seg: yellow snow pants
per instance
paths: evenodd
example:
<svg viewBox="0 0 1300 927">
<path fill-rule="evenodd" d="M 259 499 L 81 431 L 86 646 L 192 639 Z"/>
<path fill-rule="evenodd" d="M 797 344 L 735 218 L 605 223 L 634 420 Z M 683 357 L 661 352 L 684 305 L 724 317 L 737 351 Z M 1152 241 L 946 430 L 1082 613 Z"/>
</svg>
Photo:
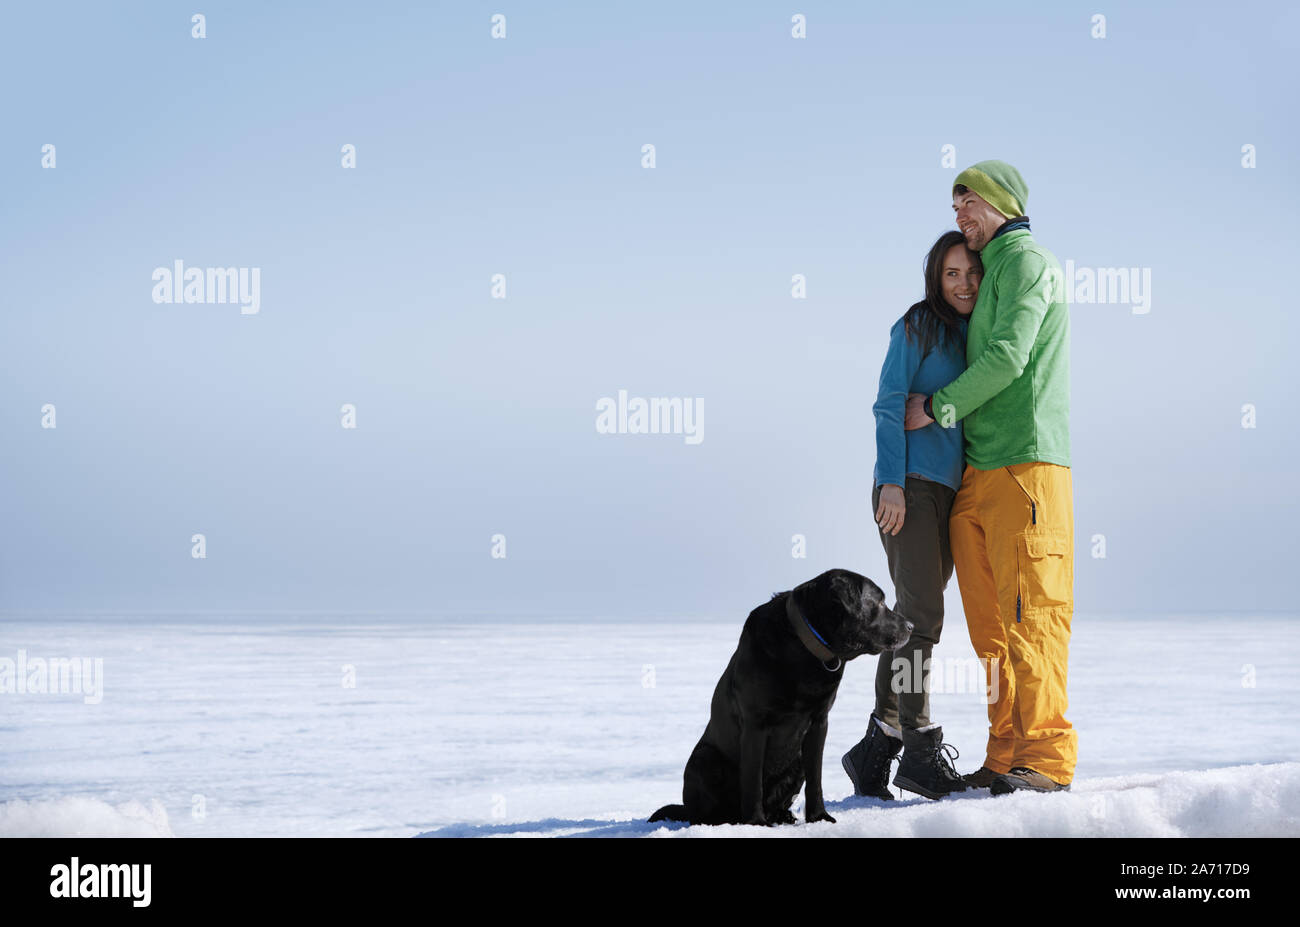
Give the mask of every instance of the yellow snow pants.
<svg viewBox="0 0 1300 927">
<path fill-rule="evenodd" d="M 1027 462 L 985 471 L 966 465 L 949 521 L 951 548 L 971 642 L 985 665 L 989 687 L 989 734 L 984 765 L 1001 774 L 1015 767 L 1029 767 L 1062 785 L 1071 783 L 1077 759 L 1077 733 L 1066 719 L 1068 651 L 1073 609 L 1073 513 L 1071 469 L 1046 462 Z"/>
</svg>

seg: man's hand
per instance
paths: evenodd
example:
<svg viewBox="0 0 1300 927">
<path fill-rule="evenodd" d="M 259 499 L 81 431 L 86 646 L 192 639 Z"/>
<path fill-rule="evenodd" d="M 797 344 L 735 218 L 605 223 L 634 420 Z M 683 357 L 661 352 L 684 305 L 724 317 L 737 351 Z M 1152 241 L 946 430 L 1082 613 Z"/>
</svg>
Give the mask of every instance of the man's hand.
<svg viewBox="0 0 1300 927">
<path fill-rule="evenodd" d="M 903 488 L 895 484 L 882 484 L 878 506 L 875 516 L 877 522 L 883 532 L 894 536 L 900 531 L 903 525 L 905 513 L 905 498 Z"/>
<path fill-rule="evenodd" d="M 904 430 L 914 430 L 933 424 L 936 420 L 925 414 L 923 407 L 927 394 L 910 394 L 906 400 Z"/>
</svg>

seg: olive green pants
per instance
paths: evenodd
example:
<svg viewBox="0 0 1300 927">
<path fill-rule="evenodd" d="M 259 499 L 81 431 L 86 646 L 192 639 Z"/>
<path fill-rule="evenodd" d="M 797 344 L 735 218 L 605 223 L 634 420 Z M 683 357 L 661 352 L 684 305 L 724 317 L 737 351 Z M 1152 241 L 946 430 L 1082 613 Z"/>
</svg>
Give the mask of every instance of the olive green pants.
<svg viewBox="0 0 1300 927">
<path fill-rule="evenodd" d="M 954 571 L 948 523 L 956 492 L 942 483 L 908 476 L 904 487 L 905 509 L 903 525 L 897 535 L 889 535 L 878 527 L 896 596 L 893 608 L 914 625 L 909 641 L 896 651 L 880 653 L 877 667 L 875 712 L 880 721 L 896 730 L 929 728 L 929 666 L 933 646 L 939 642 L 944 612 L 943 592 Z M 872 516 L 878 509 L 881 486 L 873 487 Z"/>
</svg>

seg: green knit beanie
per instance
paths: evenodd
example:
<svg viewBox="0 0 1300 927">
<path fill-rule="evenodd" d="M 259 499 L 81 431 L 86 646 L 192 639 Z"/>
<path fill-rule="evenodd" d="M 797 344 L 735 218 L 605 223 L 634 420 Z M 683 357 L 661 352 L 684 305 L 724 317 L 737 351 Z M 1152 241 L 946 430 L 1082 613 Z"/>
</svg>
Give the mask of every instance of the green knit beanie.
<svg viewBox="0 0 1300 927">
<path fill-rule="evenodd" d="M 958 174 L 953 186 L 963 185 L 982 197 L 1001 214 L 1009 218 L 1025 215 L 1028 191 L 1026 183 L 1016 168 L 1005 162 L 997 160 L 989 160 L 976 163 Z"/>
</svg>

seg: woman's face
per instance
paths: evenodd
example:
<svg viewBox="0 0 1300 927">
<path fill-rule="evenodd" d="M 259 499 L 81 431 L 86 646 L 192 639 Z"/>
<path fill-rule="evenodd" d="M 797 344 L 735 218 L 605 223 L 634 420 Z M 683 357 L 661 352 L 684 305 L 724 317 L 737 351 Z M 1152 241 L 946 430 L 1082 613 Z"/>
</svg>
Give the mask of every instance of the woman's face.
<svg viewBox="0 0 1300 927">
<path fill-rule="evenodd" d="M 982 273 L 964 244 L 958 244 L 949 249 L 944 257 L 941 278 L 944 299 L 961 315 L 968 316 L 974 308 Z"/>
</svg>

